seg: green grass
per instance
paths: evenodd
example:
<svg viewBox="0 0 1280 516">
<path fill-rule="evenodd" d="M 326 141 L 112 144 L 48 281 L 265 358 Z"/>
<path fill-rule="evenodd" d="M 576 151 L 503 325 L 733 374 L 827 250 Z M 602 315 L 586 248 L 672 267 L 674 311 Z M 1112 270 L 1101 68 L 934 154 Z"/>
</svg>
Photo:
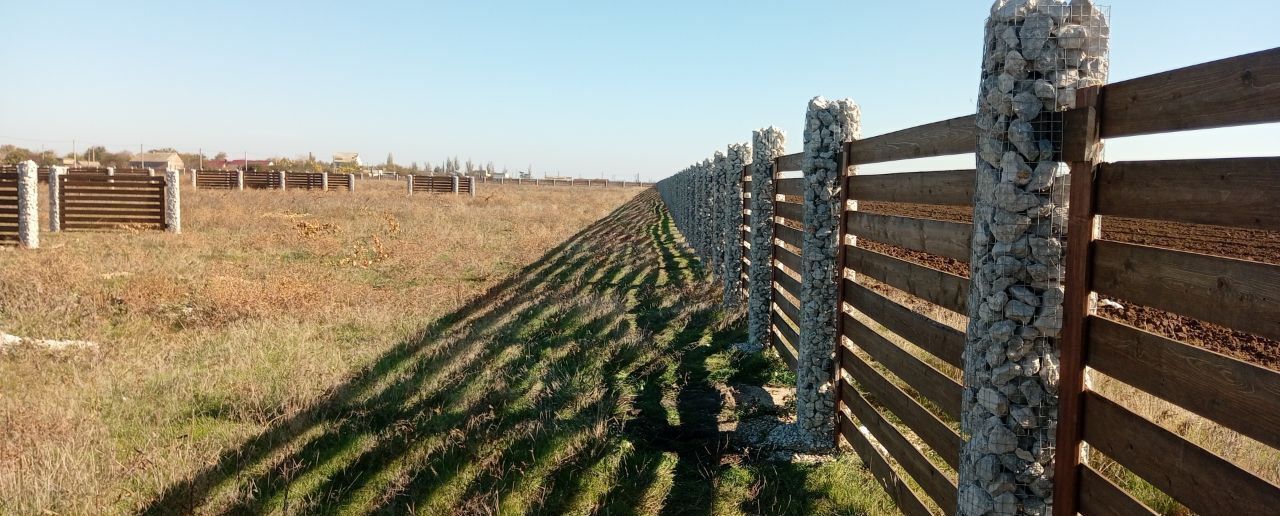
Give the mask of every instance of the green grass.
<svg viewBox="0 0 1280 516">
<path fill-rule="evenodd" d="M 272 417 L 271 426 L 190 478 L 167 487 L 143 512 L 155 514 L 194 512 L 344 514 L 444 514 L 890 514 L 896 512 L 869 473 L 852 456 L 814 465 L 763 462 L 735 448 L 717 425 L 725 416 L 722 386 L 737 384 L 785 386 L 795 379 L 776 356 L 741 354 L 730 345 L 745 339 L 744 322 L 721 311 L 716 283 L 704 277 L 702 266 L 686 249 L 652 193 L 640 196 L 469 305 L 422 330 L 421 337 L 397 346 L 310 408 L 286 417 L 239 408 L 230 394 L 211 390 L 192 402 L 192 438 L 223 431 L 242 417 Z M 346 328 L 330 338 L 359 334 L 356 328 Z"/>
</svg>

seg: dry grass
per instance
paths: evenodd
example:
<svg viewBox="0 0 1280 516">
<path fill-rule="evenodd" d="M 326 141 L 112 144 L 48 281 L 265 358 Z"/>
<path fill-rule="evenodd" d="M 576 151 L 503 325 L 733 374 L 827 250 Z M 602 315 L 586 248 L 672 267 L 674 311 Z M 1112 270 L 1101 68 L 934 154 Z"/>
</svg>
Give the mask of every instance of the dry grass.
<svg viewBox="0 0 1280 516">
<path fill-rule="evenodd" d="M 431 321 L 453 311 L 635 195 L 639 188 L 543 188 L 487 185 L 475 199 L 445 195 L 404 196 L 399 182 L 363 181 L 357 194 L 255 191 L 233 192 L 184 190 L 184 235 L 148 232 L 42 234 L 43 250 L 33 251 L 0 250 L 0 330 L 23 336 L 90 340 L 101 344 L 100 352 L 55 354 L 27 348 L 0 356 L 0 513 L 96 513 L 134 510 L 237 443 L 300 411 L 396 344 L 410 339 Z"/>
</svg>

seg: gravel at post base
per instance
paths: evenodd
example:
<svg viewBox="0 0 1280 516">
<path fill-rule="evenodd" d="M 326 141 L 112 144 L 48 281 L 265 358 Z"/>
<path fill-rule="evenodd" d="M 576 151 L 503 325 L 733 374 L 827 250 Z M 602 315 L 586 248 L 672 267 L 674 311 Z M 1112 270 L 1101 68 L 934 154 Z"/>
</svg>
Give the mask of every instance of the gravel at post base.
<svg viewBox="0 0 1280 516">
<path fill-rule="evenodd" d="M 1266 231 L 1160 221 L 1102 217 L 1102 231 L 1104 239 L 1280 265 L 1280 232 Z M 1101 305 L 1098 314 L 1154 333 L 1276 370 L 1280 370 L 1280 342 L 1191 318 L 1144 306 L 1130 304 L 1121 299 L 1116 299 L 1123 307 Z M 972 219 L 971 207 L 927 205 L 862 201 L 858 203 L 859 210 L 878 214 L 969 223 Z M 968 278 L 968 265 L 959 261 L 859 238 L 858 246 Z"/>
</svg>

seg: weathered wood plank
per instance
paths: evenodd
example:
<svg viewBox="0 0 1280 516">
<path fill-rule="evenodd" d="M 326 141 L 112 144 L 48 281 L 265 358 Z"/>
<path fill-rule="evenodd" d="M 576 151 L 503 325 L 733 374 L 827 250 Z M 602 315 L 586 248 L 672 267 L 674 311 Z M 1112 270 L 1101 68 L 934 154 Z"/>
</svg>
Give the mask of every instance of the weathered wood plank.
<svg viewBox="0 0 1280 516">
<path fill-rule="evenodd" d="M 967 153 L 973 153 L 977 146 L 977 129 L 974 115 L 970 115 L 936 122 L 852 142 L 846 145 L 849 156 L 849 164 L 853 165 Z"/>
<path fill-rule="evenodd" d="M 1101 111 L 1101 134 L 1106 138 L 1273 122 L 1280 121 L 1280 47 L 1228 58 L 1111 84 L 1104 87 Z"/>
<path fill-rule="evenodd" d="M 1115 321 L 1091 316 L 1088 320 L 1090 341 L 1086 362 L 1091 367 L 1107 375 L 1201 415 L 1274 448 L 1280 448 L 1280 372 L 1275 371 L 1157 335 Z"/>
<path fill-rule="evenodd" d="M 841 391 L 841 398 L 854 416 L 864 425 L 889 454 L 916 482 L 929 497 L 949 514 L 957 509 L 957 485 L 933 464 L 892 424 L 881 414 L 858 392 L 849 385 L 844 385 Z"/>
<path fill-rule="evenodd" d="M 783 179 L 778 179 L 775 183 L 776 187 L 775 191 L 776 195 L 797 196 L 802 196 L 805 182 L 805 178 L 787 178 Z"/>
<path fill-rule="evenodd" d="M 794 330 L 788 325 L 783 322 L 779 321 L 773 325 L 773 332 L 772 341 L 775 348 L 784 361 L 792 371 L 796 370 L 797 357 L 796 344 L 798 341 L 798 336 Z"/>
<path fill-rule="evenodd" d="M 782 201 L 776 201 L 774 207 L 776 216 L 793 221 L 803 223 L 804 209 L 803 204 Z"/>
<path fill-rule="evenodd" d="M 775 260 L 797 274 L 800 274 L 802 270 L 802 260 L 800 256 L 788 250 L 779 248 L 775 254 Z"/>
<path fill-rule="evenodd" d="M 856 426 L 845 413 L 839 412 L 840 423 L 839 427 L 842 437 L 848 442 L 889 495 L 901 511 L 908 516 L 932 516 L 931 512 L 918 497 L 890 466 L 887 461 L 865 436 L 860 433 Z"/>
<path fill-rule="evenodd" d="M 1102 215 L 1280 231 L 1280 157 L 1254 158 L 1120 162 L 1100 165 L 1098 173 L 1097 212 Z"/>
<path fill-rule="evenodd" d="M 1084 440 L 1104 454 L 1113 459 L 1198 514 L 1270 514 L 1280 505 L 1280 487 L 1239 468 L 1230 462 L 1135 414 L 1097 393 L 1086 391 L 1083 397 Z"/>
<path fill-rule="evenodd" d="M 846 228 L 852 234 L 879 242 L 954 259 L 967 263 L 970 258 L 970 243 L 972 236 L 972 224 L 874 214 L 860 211 L 848 211 L 846 215 Z"/>
<path fill-rule="evenodd" d="M 954 420 L 959 419 L 963 389 L 959 383 L 921 361 L 848 314 L 841 314 L 844 319 L 844 335 L 855 345 L 938 407 L 945 414 Z"/>
<path fill-rule="evenodd" d="M 868 394 L 902 421 L 953 468 L 957 469 L 962 441 L 959 435 L 934 414 L 883 376 L 854 353 L 846 351 L 842 355 L 842 369 Z"/>
<path fill-rule="evenodd" d="M 1135 499 L 1122 489 L 1111 482 L 1095 470 L 1087 465 L 1080 465 L 1079 500 L 1079 508 L 1081 513 L 1087 516 L 1132 516 L 1145 515 L 1154 516 L 1158 514 Z"/>
<path fill-rule="evenodd" d="M 800 323 L 800 317 L 798 307 L 785 297 L 781 295 L 777 295 L 780 291 L 780 289 L 776 288 L 774 290 L 775 294 L 772 301 L 777 305 L 779 311 L 791 322 L 797 325 Z"/>
<path fill-rule="evenodd" d="M 802 248 L 803 240 L 803 235 L 800 230 L 787 226 L 779 224 L 775 224 L 774 230 L 775 238 L 780 240 L 798 249 Z"/>
<path fill-rule="evenodd" d="M 964 333 L 909 309 L 864 286 L 845 279 L 845 301 L 858 310 L 889 330 L 955 367 L 962 368 L 962 357 L 965 340 Z"/>
<path fill-rule="evenodd" d="M 785 271 L 778 269 L 775 265 L 774 270 L 774 281 L 777 286 L 788 294 L 798 299 L 801 291 L 800 281 L 793 277 Z"/>
<path fill-rule="evenodd" d="M 774 172 L 788 172 L 801 171 L 803 162 L 804 155 L 802 151 L 801 153 L 786 155 L 777 158 L 777 170 Z"/>
<path fill-rule="evenodd" d="M 1262 263 L 1110 241 L 1099 241 L 1095 244 L 1094 269 L 1091 284 L 1094 291 L 1131 302 L 1169 311 L 1273 339 L 1280 340 L 1280 266 Z"/>
<path fill-rule="evenodd" d="M 969 280 L 952 274 L 895 258 L 862 248 L 850 246 L 846 253 L 846 266 L 888 285 L 962 315 L 967 315 L 967 307 Z"/>
<path fill-rule="evenodd" d="M 972 169 L 960 170 L 865 175 L 850 176 L 847 183 L 850 190 L 850 198 L 857 200 L 938 205 L 969 206 L 973 205 L 976 177 L 976 171 Z"/>
</svg>

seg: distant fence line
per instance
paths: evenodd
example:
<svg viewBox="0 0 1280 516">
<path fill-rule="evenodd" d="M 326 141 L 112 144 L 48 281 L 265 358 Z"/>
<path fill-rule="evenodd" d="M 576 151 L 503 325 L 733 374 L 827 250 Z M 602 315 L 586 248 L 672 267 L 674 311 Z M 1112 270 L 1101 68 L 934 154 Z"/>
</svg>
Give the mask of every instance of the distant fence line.
<svg viewBox="0 0 1280 516">
<path fill-rule="evenodd" d="M 180 172 L 171 168 L 160 173 L 150 169 L 123 170 L 105 169 L 70 169 L 58 166 L 49 168 L 44 172 L 48 187 L 48 223 L 50 232 L 107 230 L 124 228 L 161 230 L 172 233 L 181 233 Z M 0 168 L 0 243 L 14 243 L 27 248 L 39 248 L 38 199 L 39 168 L 33 160 L 10 167 Z"/>
<path fill-rule="evenodd" d="M 476 181 L 474 177 L 456 176 L 441 176 L 411 175 L 406 177 L 406 183 L 407 193 L 411 195 L 415 193 L 451 193 L 455 194 L 466 193 L 474 198 L 476 191 Z"/>
<path fill-rule="evenodd" d="M 1103 239 L 1097 226 L 1098 215 L 1280 232 L 1280 157 L 1102 163 L 1099 150 L 1108 138 L 1280 121 L 1280 88 L 1260 87 L 1256 78 L 1280 76 L 1280 48 L 1105 85 L 1106 37 L 1105 16 L 1094 9 L 1055 13 L 1048 2 L 1029 14 L 992 13 L 986 43 L 980 112 L 864 139 L 856 138 L 857 109 L 809 111 L 803 153 L 780 156 L 781 132 L 758 130 L 752 162 L 734 170 L 706 159 L 656 186 L 684 239 L 725 285 L 725 298 L 746 294 L 751 344 L 772 346 L 797 373 L 798 434 L 848 442 L 907 514 L 1155 514 L 1083 458 L 1085 443 L 1196 513 L 1257 514 L 1271 512 L 1280 501 L 1280 487 L 1133 412 L 1088 386 L 1088 367 L 1275 449 L 1280 445 L 1280 373 L 1097 315 L 1093 300 L 1100 295 L 1189 317 L 1273 341 L 1280 340 L 1280 266 Z M 959 154 L 976 155 L 977 169 L 857 176 L 856 165 Z M 1038 53 L 1008 57 L 1016 49 L 1071 51 L 1075 66 L 1060 70 L 1061 61 L 1031 62 Z M 803 421 L 824 395 L 832 397 L 831 426 Z M 940 219 L 932 212 L 959 207 L 973 218 Z M 816 384 L 798 374 L 817 365 L 825 368 Z M 716 267 L 737 256 L 747 272 Z M 734 175 L 742 176 L 738 188 L 723 188 Z M 942 321 L 964 319 L 966 332 Z M 725 226 L 723 212 L 742 222 Z M 835 153 L 823 144 L 838 139 Z"/>
<path fill-rule="evenodd" d="M 257 189 L 264 190 L 316 190 L 321 191 L 340 190 L 355 192 L 355 178 L 353 174 L 339 174 L 277 171 L 204 170 L 197 170 L 192 173 L 192 185 L 198 189 L 231 190 Z"/>
</svg>

